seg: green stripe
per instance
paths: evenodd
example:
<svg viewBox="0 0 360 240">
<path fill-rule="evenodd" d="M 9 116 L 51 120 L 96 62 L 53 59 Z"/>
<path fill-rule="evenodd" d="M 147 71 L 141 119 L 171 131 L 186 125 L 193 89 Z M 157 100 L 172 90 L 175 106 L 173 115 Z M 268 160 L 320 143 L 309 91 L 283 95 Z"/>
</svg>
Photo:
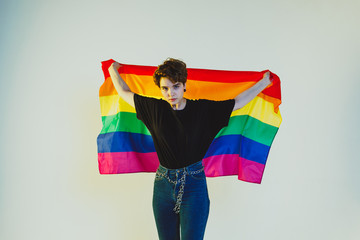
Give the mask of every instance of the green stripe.
<svg viewBox="0 0 360 240">
<path fill-rule="evenodd" d="M 268 146 L 271 146 L 273 140 L 278 130 L 278 128 L 268 124 L 262 122 L 257 119 L 247 115 L 242 115 L 238 116 L 234 116 L 230 118 L 229 125 L 221 130 L 216 137 L 227 135 L 238 135 L 240 134 L 245 137 L 250 139 Z"/>
<path fill-rule="evenodd" d="M 230 118 L 229 125 L 218 133 L 216 137 L 227 135 L 238 135 L 240 134 L 250 139 L 268 146 L 270 146 L 278 130 L 278 128 L 268 124 L 262 122 L 250 116 L 246 115 L 242 115 L 238 116 L 234 116 Z M 151 135 L 146 127 L 141 121 L 136 118 L 136 113 L 122 112 L 117 113 L 117 114 L 109 116 L 102 116 L 103 127 L 100 134 L 108 133 L 113 132 L 125 132 L 138 133 L 147 135 Z M 119 118 L 121 119 L 119 122 Z"/>
<path fill-rule="evenodd" d="M 117 131 L 121 132 L 142 133 L 140 134 L 150 135 L 149 131 L 148 130 L 144 124 L 139 120 L 137 118 L 135 113 L 124 112 L 120 112 L 116 114 L 109 116 L 103 116 L 102 119 L 103 126 L 102 130 L 100 134 L 108 133 L 113 132 L 117 132 Z"/>
</svg>

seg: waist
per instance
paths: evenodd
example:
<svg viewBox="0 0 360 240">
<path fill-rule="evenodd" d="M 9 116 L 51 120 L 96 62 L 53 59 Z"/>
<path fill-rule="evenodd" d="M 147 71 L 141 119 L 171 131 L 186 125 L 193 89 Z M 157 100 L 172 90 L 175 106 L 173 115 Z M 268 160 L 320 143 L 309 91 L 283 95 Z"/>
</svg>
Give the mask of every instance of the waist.
<svg viewBox="0 0 360 240">
<path fill-rule="evenodd" d="M 195 163 L 185 167 L 177 169 L 169 169 L 161 165 L 159 167 L 156 173 L 155 183 L 156 183 L 156 179 L 166 179 L 170 184 L 174 184 L 175 186 L 180 183 L 178 192 L 176 196 L 176 201 L 174 209 L 173 209 L 177 215 L 180 211 L 180 209 L 182 201 L 182 197 L 184 193 L 186 178 L 187 175 L 193 175 L 203 173 L 204 170 L 204 168 L 201 161 Z M 205 175 L 203 174 L 203 178 L 205 179 Z"/>
<path fill-rule="evenodd" d="M 165 167 L 159 164 L 158 171 L 164 174 L 171 174 L 175 173 L 179 174 L 185 172 L 188 174 L 193 174 L 194 172 L 198 172 L 204 169 L 202 162 L 202 160 L 198 162 L 197 162 L 185 167 L 176 169 L 170 169 Z"/>
</svg>

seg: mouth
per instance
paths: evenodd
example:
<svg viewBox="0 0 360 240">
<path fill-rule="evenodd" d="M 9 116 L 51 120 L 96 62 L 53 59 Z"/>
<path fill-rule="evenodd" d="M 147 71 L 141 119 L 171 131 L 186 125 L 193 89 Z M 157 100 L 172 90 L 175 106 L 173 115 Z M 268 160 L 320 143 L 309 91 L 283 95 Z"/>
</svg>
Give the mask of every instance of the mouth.
<svg viewBox="0 0 360 240">
<path fill-rule="evenodd" d="M 176 101 L 176 98 L 173 98 L 169 99 L 170 102 L 172 102 Z"/>
</svg>

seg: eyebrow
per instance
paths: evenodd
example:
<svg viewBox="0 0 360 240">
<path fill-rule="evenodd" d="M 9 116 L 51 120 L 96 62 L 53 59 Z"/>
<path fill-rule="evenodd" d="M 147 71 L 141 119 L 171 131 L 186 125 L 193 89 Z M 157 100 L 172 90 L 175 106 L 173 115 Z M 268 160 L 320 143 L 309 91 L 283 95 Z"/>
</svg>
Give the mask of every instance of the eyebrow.
<svg viewBox="0 0 360 240">
<path fill-rule="evenodd" d="M 174 86 L 179 86 L 180 84 L 180 82 L 177 82 L 172 85 Z M 167 88 L 171 86 L 165 85 L 160 85 L 161 88 L 166 87 L 167 87 Z"/>
</svg>

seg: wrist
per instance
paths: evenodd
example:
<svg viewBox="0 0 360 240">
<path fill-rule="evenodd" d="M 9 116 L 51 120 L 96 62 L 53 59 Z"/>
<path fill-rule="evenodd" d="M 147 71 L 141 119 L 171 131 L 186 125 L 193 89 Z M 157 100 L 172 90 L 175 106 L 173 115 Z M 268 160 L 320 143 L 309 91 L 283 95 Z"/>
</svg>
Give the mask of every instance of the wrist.
<svg viewBox="0 0 360 240">
<path fill-rule="evenodd" d="M 266 85 L 266 86 L 270 84 L 271 84 L 271 82 L 270 78 L 265 78 L 264 81 Z"/>
</svg>

